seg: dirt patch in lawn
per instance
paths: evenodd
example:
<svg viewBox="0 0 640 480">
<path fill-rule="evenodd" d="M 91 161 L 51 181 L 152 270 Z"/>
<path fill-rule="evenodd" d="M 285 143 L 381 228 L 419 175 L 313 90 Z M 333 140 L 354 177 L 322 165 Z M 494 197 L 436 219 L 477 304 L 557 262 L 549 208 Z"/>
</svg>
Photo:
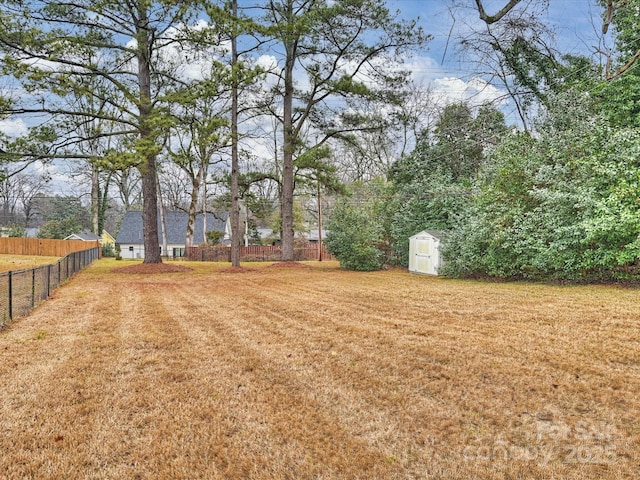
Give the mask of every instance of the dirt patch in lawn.
<svg viewBox="0 0 640 480">
<path fill-rule="evenodd" d="M 112 269 L 112 272 L 116 273 L 133 274 L 143 274 L 147 275 L 172 273 L 192 271 L 192 269 L 188 267 L 180 265 L 175 265 L 163 263 L 155 264 L 146 264 L 142 263 L 138 264 L 125 266 Z"/>
<path fill-rule="evenodd" d="M 54 297 L 0 333 L 0 466 L 3 479 L 285 479 L 567 479 L 610 480 L 640 478 L 640 304 L 637 291 L 605 287 L 575 287 L 459 281 L 413 275 L 401 270 L 357 273 L 326 264 L 307 263 L 308 268 L 256 268 L 239 276 L 220 273 L 228 265 L 200 263 L 178 275 L 112 275 L 113 264 L 101 259 L 57 289 Z"/>
</svg>

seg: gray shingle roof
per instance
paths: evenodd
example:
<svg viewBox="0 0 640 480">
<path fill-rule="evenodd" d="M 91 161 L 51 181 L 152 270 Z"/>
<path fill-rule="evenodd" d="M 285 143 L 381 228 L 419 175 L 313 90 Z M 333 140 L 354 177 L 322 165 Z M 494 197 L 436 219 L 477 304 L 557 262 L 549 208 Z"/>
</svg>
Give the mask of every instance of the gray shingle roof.
<svg viewBox="0 0 640 480">
<path fill-rule="evenodd" d="M 143 244 L 142 211 L 127 211 L 121 225 L 120 229 L 116 238 L 116 243 L 121 244 Z M 164 213 L 167 237 L 168 244 L 185 244 L 188 218 L 188 213 L 181 211 L 170 211 Z M 212 214 L 207 212 L 207 231 L 225 231 L 227 215 L 226 213 L 219 215 L 219 219 Z M 204 217 L 202 213 L 198 213 L 196 217 L 194 228 L 194 244 L 198 244 L 203 242 L 203 223 Z M 161 244 L 162 241 L 162 231 L 160 221 L 160 217 L 158 217 L 158 239 Z"/>
<path fill-rule="evenodd" d="M 101 237 L 87 230 L 84 230 L 84 231 L 72 234 L 65 238 L 66 239 L 72 239 L 76 238 L 83 241 L 94 241 L 101 240 Z"/>
<path fill-rule="evenodd" d="M 432 230 L 426 230 L 424 231 L 437 239 L 441 240 L 443 238 L 444 234 L 442 231 Z"/>
</svg>

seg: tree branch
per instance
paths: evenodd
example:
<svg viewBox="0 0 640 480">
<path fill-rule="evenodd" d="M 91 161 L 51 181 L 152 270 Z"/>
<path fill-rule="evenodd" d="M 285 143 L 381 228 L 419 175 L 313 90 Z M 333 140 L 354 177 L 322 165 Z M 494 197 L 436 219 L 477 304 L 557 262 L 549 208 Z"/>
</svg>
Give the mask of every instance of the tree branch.
<svg viewBox="0 0 640 480">
<path fill-rule="evenodd" d="M 487 24 L 491 24 L 495 23 L 499 21 L 517 5 L 522 0 L 509 0 L 507 4 L 500 10 L 494 15 L 488 15 L 485 10 L 483 5 L 482 0 L 475 0 L 480 18 L 482 20 Z"/>
<path fill-rule="evenodd" d="M 610 72 L 610 57 L 607 58 L 606 73 L 606 80 L 610 81 L 620 76 L 630 69 L 640 57 L 640 48 L 629 60 L 628 62 L 615 72 L 612 75 Z"/>
</svg>

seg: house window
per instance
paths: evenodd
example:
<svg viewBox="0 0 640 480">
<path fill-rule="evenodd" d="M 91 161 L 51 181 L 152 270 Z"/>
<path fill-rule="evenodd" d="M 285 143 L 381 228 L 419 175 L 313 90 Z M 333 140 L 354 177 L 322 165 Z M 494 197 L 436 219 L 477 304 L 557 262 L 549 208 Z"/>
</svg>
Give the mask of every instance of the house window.
<svg viewBox="0 0 640 480">
<path fill-rule="evenodd" d="M 134 248 L 133 246 L 129 246 L 129 251 L 132 252 L 133 252 Z"/>
</svg>

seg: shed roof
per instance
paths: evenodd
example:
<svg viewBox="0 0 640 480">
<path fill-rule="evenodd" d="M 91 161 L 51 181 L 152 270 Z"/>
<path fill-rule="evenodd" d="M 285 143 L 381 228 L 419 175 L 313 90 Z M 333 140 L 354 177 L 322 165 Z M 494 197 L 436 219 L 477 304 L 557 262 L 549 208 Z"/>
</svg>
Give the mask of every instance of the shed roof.
<svg viewBox="0 0 640 480">
<path fill-rule="evenodd" d="M 424 230 L 422 231 L 417 233 L 411 237 L 409 238 L 412 238 L 427 234 L 439 240 L 440 240 L 444 237 L 444 232 L 435 230 Z"/>
<path fill-rule="evenodd" d="M 127 211 L 121 225 L 120 229 L 116 238 L 116 243 L 121 244 L 143 244 L 142 211 Z M 180 211 L 169 211 L 164 214 L 166 228 L 167 242 L 170 244 L 185 245 L 188 219 L 188 212 Z M 224 213 L 216 217 L 211 213 L 207 213 L 207 232 L 216 231 L 225 232 L 226 222 L 228 214 Z M 194 227 L 194 242 L 201 242 L 203 239 L 204 215 L 200 213 L 196 215 Z M 158 216 L 158 240 L 162 243 L 162 232 L 160 216 Z"/>
</svg>

